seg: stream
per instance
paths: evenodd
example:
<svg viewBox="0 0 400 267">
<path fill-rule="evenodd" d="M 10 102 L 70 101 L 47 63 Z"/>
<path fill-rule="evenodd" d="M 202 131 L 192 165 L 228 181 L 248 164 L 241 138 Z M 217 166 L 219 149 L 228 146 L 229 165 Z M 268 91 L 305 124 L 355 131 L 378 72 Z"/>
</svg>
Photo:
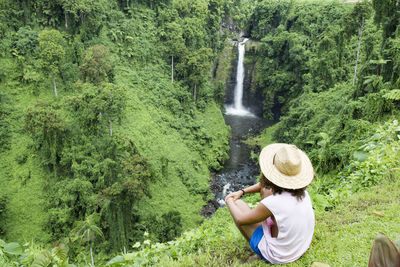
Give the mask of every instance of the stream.
<svg viewBox="0 0 400 267">
<path fill-rule="evenodd" d="M 216 197 L 213 200 L 209 201 L 202 211 L 202 216 L 209 217 L 220 207 L 225 206 L 225 196 L 230 193 L 251 185 L 255 183 L 256 178 L 259 174 L 258 164 L 251 161 L 250 156 L 250 148 L 242 142 L 248 137 L 257 135 L 267 124 L 264 119 L 257 116 L 252 112 L 251 106 L 243 106 L 243 94 L 246 93 L 243 87 L 243 83 L 245 78 L 244 57 L 245 51 L 245 45 L 248 39 L 244 39 L 242 42 L 238 43 L 238 58 L 236 76 L 236 82 L 234 90 L 234 96 L 233 103 L 225 103 L 226 114 L 224 115 L 225 123 L 231 127 L 231 137 L 229 154 L 229 158 L 225 163 L 223 169 L 213 175 L 213 178 L 210 184 L 210 188 Z"/>
</svg>

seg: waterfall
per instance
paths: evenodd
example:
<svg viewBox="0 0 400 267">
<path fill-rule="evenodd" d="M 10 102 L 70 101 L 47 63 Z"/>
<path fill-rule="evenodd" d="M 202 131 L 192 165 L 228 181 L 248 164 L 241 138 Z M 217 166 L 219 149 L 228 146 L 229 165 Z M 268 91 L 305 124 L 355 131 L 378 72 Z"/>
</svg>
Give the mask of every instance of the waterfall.
<svg viewBox="0 0 400 267">
<path fill-rule="evenodd" d="M 234 90 L 234 101 L 233 105 L 226 106 L 226 114 L 230 115 L 245 116 L 254 116 L 251 112 L 244 107 L 242 102 L 243 96 L 243 85 L 245 74 L 244 61 L 245 49 L 245 45 L 248 40 L 246 37 L 243 41 L 238 44 L 238 61 L 237 65 L 236 84 Z"/>
<path fill-rule="evenodd" d="M 250 159 L 250 148 L 242 141 L 250 135 L 254 135 L 258 133 L 267 126 L 268 122 L 262 118 L 255 115 L 249 111 L 249 108 L 243 106 L 243 83 L 245 75 L 244 63 L 245 45 L 248 39 L 245 39 L 238 44 L 238 58 L 236 80 L 234 91 L 234 102 L 230 105 L 225 105 L 226 113 L 224 117 L 226 124 L 231 127 L 231 138 L 230 143 L 229 158 L 224 164 L 224 168 L 216 173 L 210 185 L 210 189 L 214 193 L 215 198 L 209 201 L 202 211 L 202 215 L 208 217 L 212 215 L 216 209 L 225 205 L 224 199 L 229 193 L 234 192 L 242 188 L 253 185 L 257 181 L 256 176 L 259 175 L 259 168 Z"/>
<path fill-rule="evenodd" d="M 237 68 L 236 83 L 234 93 L 234 108 L 238 110 L 242 110 L 243 108 L 242 97 L 243 99 L 243 85 L 245 73 L 244 72 L 244 64 L 245 44 L 248 39 L 244 39 L 244 41 L 238 44 L 238 61 Z"/>
</svg>

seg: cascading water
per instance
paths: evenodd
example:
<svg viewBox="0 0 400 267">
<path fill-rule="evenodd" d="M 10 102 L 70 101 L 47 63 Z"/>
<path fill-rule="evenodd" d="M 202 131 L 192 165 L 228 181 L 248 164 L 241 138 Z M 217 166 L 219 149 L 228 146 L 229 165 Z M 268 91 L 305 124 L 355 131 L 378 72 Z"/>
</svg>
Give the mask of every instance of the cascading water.
<svg viewBox="0 0 400 267">
<path fill-rule="evenodd" d="M 243 98 L 243 86 L 245 75 L 244 61 L 245 51 L 245 45 L 248 40 L 246 37 L 243 41 L 238 44 L 238 60 L 237 67 L 236 82 L 234 92 L 234 101 L 233 105 L 226 105 L 226 115 L 251 116 L 255 116 L 251 112 L 244 107 L 242 102 Z"/>
<path fill-rule="evenodd" d="M 226 195 L 241 188 L 254 184 L 256 177 L 259 173 L 257 166 L 250 162 L 250 149 L 241 141 L 250 134 L 256 134 L 261 128 L 265 126 L 265 122 L 251 112 L 243 104 L 243 100 L 245 73 L 244 63 L 245 49 L 245 45 L 248 39 L 245 39 L 238 44 L 238 59 L 236 75 L 236 81 L 234 91 L 234 99 L 233 103 L 225 105 L 226 111 L 225 116 L 225 121 L 231 128 L 231 147 L 229 151 L 229 158 L 220 172 L 216 174 L 210 186 L 212 191 L 215 195 L 214 200 L 210 201 L 203 209 L 202 215 L 210 217 L 217 208 L 225 205 L 224 199 Z"/>
</svg>

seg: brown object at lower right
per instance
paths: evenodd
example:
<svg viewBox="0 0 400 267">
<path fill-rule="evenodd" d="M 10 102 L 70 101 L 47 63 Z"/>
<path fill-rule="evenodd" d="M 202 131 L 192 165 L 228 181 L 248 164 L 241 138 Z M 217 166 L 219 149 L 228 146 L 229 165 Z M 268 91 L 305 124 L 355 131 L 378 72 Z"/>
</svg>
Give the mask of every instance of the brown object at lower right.
<svg viewBox="0 0 400 267">
<path fill-rule="evenodd" d="M 400 267 L 400 253 L 392 241 L 385 235 L 381 234 L 375 240 L 371 250 L 369 262 L 368 267 Z"/>
</svg>

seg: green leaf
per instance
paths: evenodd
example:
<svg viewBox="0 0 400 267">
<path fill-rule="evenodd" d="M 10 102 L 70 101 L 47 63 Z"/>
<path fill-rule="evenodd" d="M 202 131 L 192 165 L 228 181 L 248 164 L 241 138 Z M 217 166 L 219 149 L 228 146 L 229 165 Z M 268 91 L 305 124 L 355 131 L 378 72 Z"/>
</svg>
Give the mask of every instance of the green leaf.
<svg viewBox="0 0 400 267">
<path fill-rule="evenodd" d="M 51 266 L 51 257 L 50 252 L 46 251 L 44 251 L 44 252 L 36 256 L 36 257 L 31 266 L 32 267 L 44 267 Z"/>
<path fill-rule="evenodd" d="M 329 203 L 325 196 L 320 194 L 312 194 L 310 195 L 313 203 L 314 208 L 319 211 L 321 211 L 325 210 L 326 207 L 329 207 Z"/>
<path fill-rule="evenodd" d="M 353 154 L 353 158 L 358 161 L 361 162 L 365 161 L 367 159 L 368 155 L 368 153 L 364 151 L 355 151 Z"/>
<path fill-rule="evenodd" d="M 396 101 L 400 100 L 400 89 L 394 89 L 392 90 L 391 90 L 385 94 L 384 93 L 383 98 L 390 100 Z"/>
<path fill-rule="evenodd" d="M 392 60 L 379 59 L 377 60 L 370 60 L 371 65 L 372 64 L 376 64 L 380 65 L 381 64 L 385 64 L 390 61 Z"/>
<path fill-rule="evenodd" d="M 125 263 L 125 260 L 123 256 L 121 255 L 119 255 L 113 258 L 105 264 L 107 265 L 105 266 L 117 266 L 121 263 Z"/>
<path fill-rule="evenodd" d="M 12 243 L 8 243 L 4 246 L 3 251 L 8 254 L 13 255 L 21 255 L 23 252 L 21 245 L 15 242 L 10 242 Z"/>
<path fill-rule="evenodd" d="M 52 254 L 56 257 L 62 262 L 63 262 L 67 261 L 67 257 L 68 257 L 67 253 L 68 253 L 66 248 L 64 247 L 66 246 L 57 246 L 52 249 Z"/>
<path fill-rule="evenodd" d="M 321 132 L 319 134 L 322 138 L 324 140 L 329 140 L 329 135 L 327 133 Z"/>
<path fill-rule="evenodd" d="M 124 254 L 124 257 L 125 261 L 132 261 L 136 258 L 134 257 L 137 257 L 137 253 L 126 253 L 128 254 Z"/>
</svg>

